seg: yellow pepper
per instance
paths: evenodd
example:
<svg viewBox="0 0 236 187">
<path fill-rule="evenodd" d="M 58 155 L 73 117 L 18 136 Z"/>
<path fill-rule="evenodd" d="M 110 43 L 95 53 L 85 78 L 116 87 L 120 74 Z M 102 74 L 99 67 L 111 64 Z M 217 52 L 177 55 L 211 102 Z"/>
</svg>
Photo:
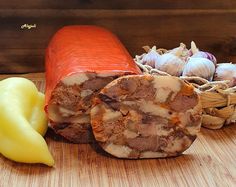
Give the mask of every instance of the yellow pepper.
<svg viewBox="0 0 236 187">
<path fill-rule="evenodd" d="M 0 153 L 6 157 L 10 159 L 18 162 L 31 163 L 42 163 L 50 166 L 54 165 L 54 161 L 49 151 L 46 143 L 42 135 L 44 135 L 47 129 L 47 122 L 45 114 L 43 108 L 44 99 L 44 95 L 38 91 L 35 85 L 31 81 L 24 78 L 17 78 L 13 77 L 0 81 Z"/>
</svg>

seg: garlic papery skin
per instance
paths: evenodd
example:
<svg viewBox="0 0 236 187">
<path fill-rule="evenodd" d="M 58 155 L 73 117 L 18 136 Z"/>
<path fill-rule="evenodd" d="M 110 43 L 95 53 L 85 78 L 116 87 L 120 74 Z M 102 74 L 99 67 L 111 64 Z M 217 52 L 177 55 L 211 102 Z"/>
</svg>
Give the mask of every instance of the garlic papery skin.
<svg viewBox="0 0 236 187">
<path fill-rule="evenodd" d="M 187 62 L 183 60 L 177 56 L 171 53 L 166 53 L 162 55 L 161 55 L 157 63 L 155 63 L 155 68 L 161 71 L 163 71 L 173 76 L 181 76 L 183 71 L 183 69 L 186 63 Z"/>
<path fill-rule="evenodd" d="M 194 58 L 190 57 L 188 60 L 188 61 L 183 70 L 183 76 L 196 76 L 204 78 L 210 81 L 214 78 L 213 77 L 215 70 L 215 66 L 213 62 L 205 58 Z"/>
<path fill-rule="evenodd" d="M 180 46 L 169 51 L 169 53 L 171 53 L 179 57 L 183 60 L 186 61 L 191 55 L 190 51 L 187 49 L 185 44 L 184 43 L 180 43 Z"/>
<path fill-rule="evenodd" d="M 142 63 L 140 64 L 147 65 L 148 65 L 154 68 L 155 67 L 155 63 L 158 63 L 159 57 L 160 59 L 160 55 L 156 50 L 156 46 L 153 46 L 149 51 L 148 53 L 144 55 L 140 62 Z"/>
<path fill-rule="evenodd" d="M 215 56 L 210 53 L 201 51 L 200 51 L 196 53 L 191 56 L 193 58 L 204 58 L 208 59 L 213 62 L 216 67 L 217 61 L 216 59 Z"/>
<path fill-rule="evenodd" d="M 194 58 L 205 58 L 213 62 L 216 67 L 217 61 L 214 55 L 208 52 L 200 51 L 197 47 L 194 41 L 192 41 L 191 44 L 191 50 L 192 54 L 191 57 Z"/>
<path fill-rule="evenodd" d="M 217 64 L 216 70 L 215 72 L 214 79 L 212 80 L 219 81 L 225 80 L 229 80 L 231 81 L 227 84 L 231 87 L 236 86 L 236 65 L 231 63 L 220 63 L 222 64 Z"/>
</svg>

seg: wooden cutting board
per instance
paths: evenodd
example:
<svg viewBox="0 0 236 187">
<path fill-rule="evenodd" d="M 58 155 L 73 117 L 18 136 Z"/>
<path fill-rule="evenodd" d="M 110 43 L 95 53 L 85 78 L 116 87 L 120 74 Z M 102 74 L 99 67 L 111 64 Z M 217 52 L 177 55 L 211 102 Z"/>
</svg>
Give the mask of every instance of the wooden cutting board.
<svg viewBox="0 0 236 187">
<path fill-rule="evenodd" d="M 7 159 L 0 155 L 0 187 L 10 187 L 14 186 L 21 187 L 35 186 L 33 187 L 60 186 L 66 187 L 71 186 L 100 186 L 104 187 L 109 186 L 131 186 L 135 187 L 142 186 L 192 186 L 217 186 L 221 187 L 226 186 L 236 186 L 236 125 L 232 125 L 219 130 L 210 130 L 202 128 L 197 139 L 189 149 L 182 155 L 178 157 L 165 159 L 126 160 L 113 158 L 103 154 L 96 144 L 81 144 L 77 145 L 56 140 L 53 139 L 54 134 L 47 133 L 46 140 L 50 150 L 55 160 L 55 166 L 51 168 L 40 164 L 23 164 L 14 162 Z M 44 74 L 30 74 L 22 76 L 27 77 L 34 81 L 40 90 L 43 91 L 45 86 L 44 79 Z M 7 77 L 1 74 L 0 79 Z"/>
</svg>

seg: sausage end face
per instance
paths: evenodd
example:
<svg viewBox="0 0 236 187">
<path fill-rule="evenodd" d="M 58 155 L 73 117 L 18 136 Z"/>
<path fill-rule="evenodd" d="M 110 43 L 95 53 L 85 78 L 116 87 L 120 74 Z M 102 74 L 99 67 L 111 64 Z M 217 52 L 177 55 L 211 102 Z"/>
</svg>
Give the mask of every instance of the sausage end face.
<svg viewBox="0 0 236 187">
<path fill-rule="evenodd" d="M 199 97 L 194 90 L 193 86 L 176 77 L 164 76 L 138 75 L 131 75 L 118 78 L 110 83 L 103 89 L 100 92 L 93 101 L 93 106 L 91 112 L 91 122 L 94 135 L 96 139 L 104 150 L 114 156 L 121 158 L 129 158 L 133 159 L 144 158 L 156 158 L 173 156 L 177 156 L 187 149 L 191 145 L 195 139 L 197 134 L 200 130 L 202 109 Z"/>
</svg>

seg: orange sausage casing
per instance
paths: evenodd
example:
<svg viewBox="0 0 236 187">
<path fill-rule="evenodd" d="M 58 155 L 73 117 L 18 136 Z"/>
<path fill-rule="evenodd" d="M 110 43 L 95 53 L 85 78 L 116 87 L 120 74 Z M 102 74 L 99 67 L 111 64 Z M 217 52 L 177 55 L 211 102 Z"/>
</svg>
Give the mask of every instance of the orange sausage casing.
<svg viewBox="0 0 236 187">
<path fill-rule="evenodd" d="M 109 31 L 103 28 L 95 26 L 85 26 L 68 26 L 64 27 L 57 32 L 53 37 L 50 42 L 46 51 L 46 108 L 51 96 L 52 91 L 56 86 L 60 80 L 67 76 L 80 72 L 108 73 L 115 73 L 116 75 L 133 74 L 140 74 L 141 72 L 135 64 L 132 58 L 116 36 Z"/>
<path fill-rule="evenodd" d="M 46 51 L 46 97 L 45 110 L 50 121 L 50 127 L 57 133 L 73 143 L 88 143 L 92 137 L 90 121 L 90 112 L 94 96 L 105 86 L 110 82 L 120 76 L 130 74 L 140 74 L 141 72 L 125 48 L 118 39 L 117 37 L 107 30 L 103 28 L 95 26 L 66 26 L 58 31 L 51 40 Z"/>
</svg>

